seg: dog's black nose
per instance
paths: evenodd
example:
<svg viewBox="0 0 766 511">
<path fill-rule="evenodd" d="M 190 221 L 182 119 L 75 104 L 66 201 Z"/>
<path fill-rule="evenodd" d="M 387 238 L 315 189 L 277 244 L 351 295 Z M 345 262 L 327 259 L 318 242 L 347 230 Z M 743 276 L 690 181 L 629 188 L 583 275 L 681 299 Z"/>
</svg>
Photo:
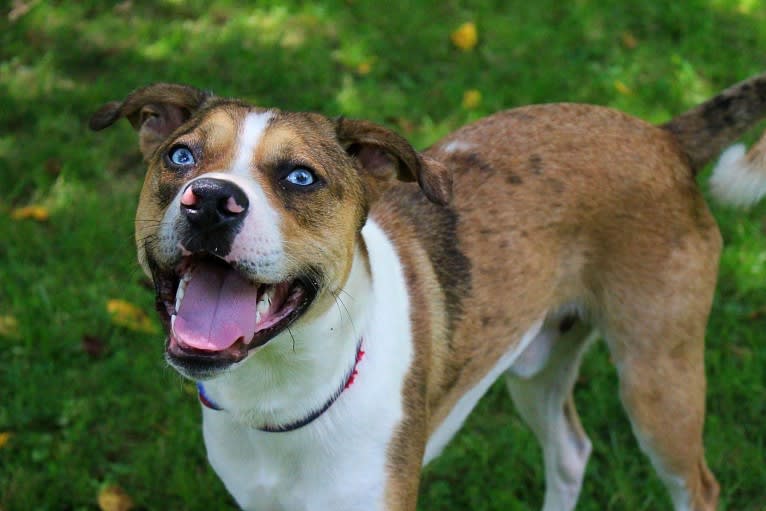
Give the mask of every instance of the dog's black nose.
<svg viewBox="0 0 766 511">
<path fill-rule="evenodd" d="M 225 180 L 209 178 L 204 178 L 195 181 L 188 185 L 181 198 L 181 211 L 191 225 L 201 230 L 206 231 L 222 227 L 226 224 L 238 223 L 245 216 L 249 203 L 246 195 L 235 183 Z"/>
<path fill-rule="evenodd" d="M 233 240 L 240 228 L 248 210 L 249 202 L 243 190 L 234 183 L 223 179 L 203 178 L 190 183 L 182 194 L 180 204 L 181 214 L 186 220 L 187 226 L 185 239 L 182 243 L 185 249 L 191 252 L 208 252 L 224 257 L 230 250 Z"/>
</svg>

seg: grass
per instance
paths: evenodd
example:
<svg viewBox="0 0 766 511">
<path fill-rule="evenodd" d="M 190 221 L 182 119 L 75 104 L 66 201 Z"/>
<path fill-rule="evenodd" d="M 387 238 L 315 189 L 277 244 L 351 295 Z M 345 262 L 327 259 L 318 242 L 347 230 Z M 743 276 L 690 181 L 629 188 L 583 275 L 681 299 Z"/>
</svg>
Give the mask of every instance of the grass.
<svg viewBox="0 0 766 511">
<path fill-rule="evenodd" d="M 126 125 L 97 135 L 86 130 L 87 117 L 103 102 L 123 97 L 129 90 L 153 81 L 184 82 L 265 105 L 367 118 L 391 126 L 422 148 L 463 123 L 497 110 L 535 102 L 574 101 L 609 105 L 658 123 L 735 82 L 766 69 L 766 8 L 757 0 L 647 0 L 643 2 L 567 2 L 391 1 L 383 8 L 364 1 L 262 1 L 251 7 L 224 0 L 191 1 L 51 2 L 21 0 L 3 8 L 0 29 L 0 314 L 0 431 L 11 435 L 0 449 L 0 510 L 95 510 L 98 491 L 110 483 L 123 487 L 141 509 L 203 510 L 235 508 L 205 460 L 194 389 L 163 365 L 161 335 L 136 332 L 114 324 L 106 310 L 107 299 L 125 299 L 151 314 L 154 299 L 134 260 L 132 217 L 143 173 L 134 134 Z M 707 343 L 708 399 L 707 458 L 723 487 L 721 510 L 762 510 L 766 508 L 766 342 L 766 265 L 765 206 L 744 213 L 713 207 L 726 242 Z M 492 388 L 449 449 L 424 472 L 420 511 L 539 509 L 543 498 L 540 450 L 500 386 Z M 595 447 L 578 510 L 649 510 L 669 508 L 670 502 L 633 439 L 617 399 L 615 374 L 601 345 L 587 357 L 576 393 L 580 412 Z M 449 33 L 467 20 L 477 23 L 480 44 L 472 51 L 460 52 L 449 43 Z M 32 204 L 46 206 L 49 221 L 14 220 L 13 209 Z M 473 109 L 460 106 L 465 91 L 476 89 L 482 98 Z"/>
</svg>

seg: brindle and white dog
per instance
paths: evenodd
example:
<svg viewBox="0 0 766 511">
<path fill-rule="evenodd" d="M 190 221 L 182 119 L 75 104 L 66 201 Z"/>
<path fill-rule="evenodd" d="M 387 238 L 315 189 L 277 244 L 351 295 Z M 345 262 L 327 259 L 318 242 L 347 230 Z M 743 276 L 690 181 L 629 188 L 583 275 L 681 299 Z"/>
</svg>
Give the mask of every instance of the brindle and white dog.
<svg viewBox="0 0 766 511">
<path fill-rule="evenodd" d="M 704 458 L 702 435 L 705 408 L 704 337 L 716 280 L 722 238 L 695 181 L 695 172 L 766 113 L 766 73 L 739 84 L 664 125 L 654 126 L 608 108 L 575 104 L 529 106 L 500 113 L 463 127 L 420 154 L 393 132 L 369 122 L 260 107 L 174 84 L 154 84 L 99 109 L 90 126 L 101 130 L 125 116 L 139 133 L 140 147 L 149 167 L 137 211 L 136 238 L 140 263 L 156 285 L 158 310 L 167 328 L 166 358 L 182 375 L 199 382 L 204 434 L 210 462 L 240 506 L 253 510 L 415 510 L 421 467 L 440 453 L 490 384 L 502 375 L 519 410 L 542 444 L 546 473 L 545 511 L 570 510 L 575 507 L 591 445 L 581 427 L 571 393 L 583 354 L 596 331 L 606 341 L 619 373 L 620 395 L 640 445 L 667 486 L 676 510 L 715 510 L 720 489 Z M 715 192 L 731 201 L 754 202 L 766 193 L 766 140 L 745 154 L 741 146 L 728 151 L 712 181 Z"/>
</svg>

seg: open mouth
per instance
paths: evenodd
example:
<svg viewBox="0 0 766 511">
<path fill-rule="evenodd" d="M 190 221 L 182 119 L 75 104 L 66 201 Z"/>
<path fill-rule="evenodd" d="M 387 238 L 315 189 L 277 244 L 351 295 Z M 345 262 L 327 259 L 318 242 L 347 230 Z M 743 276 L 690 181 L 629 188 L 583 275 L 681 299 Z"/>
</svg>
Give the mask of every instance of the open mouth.
<svg viewBox="0 0 766 511">
<path fill-rule="evenodd" d="M 172 361 L 197 373 L 224 368 L 245 358 L 252 349 L 262 346 L 284 330 L 304 312 L 315 298 L 318 286 L 316 282 L 300 277 L 280 283 L 260 283 L 251 281 L 241 272 L 217 257 L 205 255 L 195 255 L 183 258 L 174 272 L 153 271 L 157 297 L 157 308 L 168 331 L 167 354 Z"/>
</svg>

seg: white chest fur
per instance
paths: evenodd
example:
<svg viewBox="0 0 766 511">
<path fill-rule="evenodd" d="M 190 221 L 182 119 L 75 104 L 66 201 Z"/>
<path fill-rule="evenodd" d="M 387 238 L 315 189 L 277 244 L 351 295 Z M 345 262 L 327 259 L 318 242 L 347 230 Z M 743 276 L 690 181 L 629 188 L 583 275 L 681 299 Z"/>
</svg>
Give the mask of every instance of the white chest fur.
<svg viewBox="0 0 766 511">
<path fill-rule="evenodd" d="M 334 318 L 321 318 L 322 332 L 310 339 L 310 326 L 302 335 L 321 348 L 327 333 L 326 323 L 334 321 L 340 323 L 332 331 L 348 335 L 351 330 L 362 338 L 365 355 L 357 367 L 358 375 L 354 382 L 323 415 L 308 425 L 292 432 L 278 433 L 262 432 L 241 423 L 231 413 L 204 409 L 203 428 L 209 460 L 229 491 L 243 509 L 262 511 L 348 511 L 381 509 L 385 484 L 387 448 L 402 416 L 402 386 L 413 357 L 408 294 L 402 268 L 393 246 L 383 231 L 370 220 L 363 230 L 372 272 L 372 286 L 360 286 L 351 280 L 370 278 L 359 267 L 364 262 L 358 257 L 346 288 L 370 289 L 370 296 L 365 300 L 367 312 L 358 318 L 332 310 L 326 313 Z M 310 389 L 320 383 L 296 373 L 295 385 Z M 323 357 L 338 357 L 337 353 L 319 349 Z M 343 295 L 343 302 L 357 299 L 352 295 Z M 292 342 L 288 339 L 276 339 L 272 342 Z M 238 378 L 228 380 L 228 384 L 242 380 Z M 327 338 L 327 345 L 338 345 Z M 219 385 L 218 392 L 226 392 Z"/>
</svg>

